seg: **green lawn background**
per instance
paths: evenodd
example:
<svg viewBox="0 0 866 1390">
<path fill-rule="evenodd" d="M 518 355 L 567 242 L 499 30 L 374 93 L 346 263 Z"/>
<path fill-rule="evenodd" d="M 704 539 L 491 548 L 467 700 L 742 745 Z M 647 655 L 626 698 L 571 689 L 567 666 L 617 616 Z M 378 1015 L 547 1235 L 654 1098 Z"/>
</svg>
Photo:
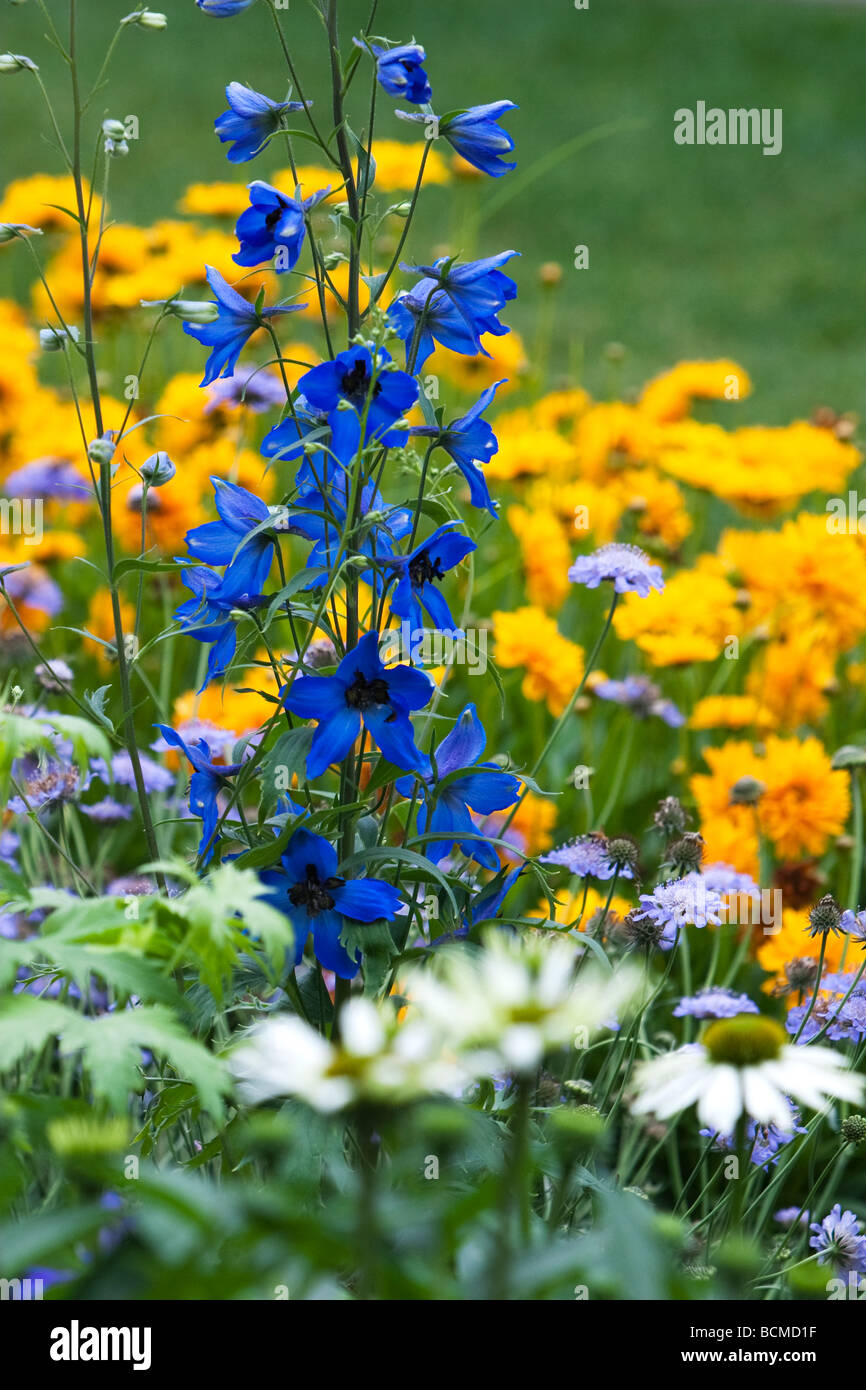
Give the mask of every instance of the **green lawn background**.
<svg viewBox="0 0 866 1390">
<path fill-rule="evenodd" d="M 757 387 L 737 418 L 779 423 L 826 403 L 840 409 L 864 409 L 864 135 L 863 54 L 866 49 L 866 10 L 856 5 L 743 0 L 591 0 L 588 10 L 575 10 L 571 0 L 381 1 L 375 27 L 399 42 L 414 36 L 426 45 L 437 111 L 507 97 L 520 104 L 511 120 L 521 172 L 566 142 L 614 121 L 638 122 L 571 155 L 488 217 L 471 252 L 517 247 L 521 300 L 510 319 L 533 341 L 538 303 L 537 267 L 548 260 L 565 266 L 554 334 L 553 376 L 583 359 L 585 383 L 595 392 L 628 391 L 680 357 L 727 355 L 743 361 Z M 188 181 L 266 174 L 255 164 L 232 169 L 211 130 L 228 80 L 243 80 L 276 97 L 285 94 L 285 71 L 262 3 L 234 20 L 207 19 L 190 0 L 154 0 L 170 17 L 165 33 L 126 32 L 117 53 L 110 86 L 96 102 L 95 114 L 140 115 L 141 138 L 128 159 L 115 165 L 112 210 L 117 219 L 149 221 L 170 214 Z M 760 148 L 680 148 L 673 143 L 673 111 L 701 100 L 716 106 L 782 107 L 785 145 L 777 158 L 763 157 Z M 0 172 L 5 181 L 34 170 L 60 171 L 35 84 L 24 73 L 0 78 Z M 299 70 L 321 112 L 326 102 L 324 37 L 319 20 L 305 0 L 294 0 L 283 17 Z M 3 7 L 2 45 L 36 57 L 51 88 L 62 81 L 61 64 L 38 39 L 44 26 L 35 4 Z M 131 0 L 79 0 L 81 49 L 92 76 L 116 19 L 131 9 Z M 439 194 L 409 249 L 419 256 L 454 233 L 447 202 Z M 367 16 L 368 0 L 342 4 L 345 44 Z M 381 134 L 404 139 L 411 131 L 389 114 L 395 103 L 383 98 Z M 614 340 L 628 349 L 621 367 L 612 368 L 603 351 Z M 574 245 L 589 246 L 590 269 L 572 269 Z M 504 184 L 486 184 L 483 196 L 498 198 Z M 66 0 L 47 0 L 61 23 Z M 367 106 L 359 81 L 358 108 Z"/>
</svg>

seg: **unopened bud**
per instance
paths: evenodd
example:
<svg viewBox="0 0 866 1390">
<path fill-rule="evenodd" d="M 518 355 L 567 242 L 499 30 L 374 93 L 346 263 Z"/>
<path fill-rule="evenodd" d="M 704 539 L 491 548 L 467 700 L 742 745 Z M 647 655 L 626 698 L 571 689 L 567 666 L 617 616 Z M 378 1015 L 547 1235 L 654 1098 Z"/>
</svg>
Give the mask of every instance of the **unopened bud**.
<svg viewBox="0 0 866 1390">
<path fill-rule="evenodd" d="M 22 70 L 28 70 L 36 72 L 39 70 L 36 64 L 30 59 L 23 55 L 8 53 L 9 52 L 0 54 L 0 73 L 9 73 Z"/>
<path fill-rule="evenodd" d="M 116 447 L 112 431 L 103 436 L 91 441 L 87 450 L 87 455 L 90 461 L 99 465 L 111 463 Z"/>
<path fill-rule="evenodd" d="M 78 343 L 80 336 L 78 329 L 73 326 L 66 328 L 61 327 L 53 328 L 45 328 L 40 330 L 39 334 L 40 348 L 46 352 L 52 352 L 64 350 L 68 343 Z"/>
<path fill-rule="evenodd" d="M 0 243 L 4 243 L 16 239 L 23 239 L 27 236 L 32 235 L 42 235 L 42 230 L 28 224 L 8 223 L 0 223 Z"/>
<path fill-rule="evenodd" d="M 120 21 L 121 25 L 133 24 L 145 29 L 157 31 L 165 29 L 167 25 L 167 16 L 163 13 L 146 10 L 142 10 L 126 16 Z"/>
<path fill-rule="evenodd" d="M 141 307 L 156 307 L 163 308 L 167 314 L 176 317 L 184 322 L 200 325 L 212 323 L 217 319 L 219 312 L 217 304 L 211 301 L 195 301 L 176 299 L 151 301 L 140 300 Z"/>
<path fill-rule="evenodd" d="M 175 476 L 176 470 L 174 463 L 166 452 L 160 451 L 150 456 L 141 466 L 141 476 L 150 488 L 157 488 L 166 484 Z"/>
</svg>

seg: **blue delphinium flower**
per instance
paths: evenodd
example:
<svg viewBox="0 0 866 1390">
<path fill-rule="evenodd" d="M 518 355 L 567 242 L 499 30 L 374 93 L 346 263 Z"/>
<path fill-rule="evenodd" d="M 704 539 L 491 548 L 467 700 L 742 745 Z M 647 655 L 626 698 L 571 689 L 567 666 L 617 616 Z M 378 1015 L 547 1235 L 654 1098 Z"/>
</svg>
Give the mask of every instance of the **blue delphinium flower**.
<svg viewBox="0 0 866 1390">
<path fill-rule="evenodd" d="M 759 1013 L 758 1007 L 748 996 L 720 986 L 710 986 L 699 991 L 695 995 L 682 997 L 673 1011 L 673 1017 L 720 1018 L 729 1018 L 745 1013 Z"/>
<path fill-rule="evenodd" d="M 568 577 L 572 582 L 583 584 L 592 589 L 597 588 L 604 580 L 613 582 L 616 593 L 636 592 L 642 597 L 647 597 L 652 589 L 663 592 L 664 584 L 661 568 L 650 561 L 648 556 L 637 546 L 625 543 L 613 542 L 601 547 L 590 555 L 578 557 L 569 570 Z"/>
<path fill-rule="evenodd" d="M 340 762 L 350 750 L 364 725 L 385 757 L 398 767 L 409 770 L 423 766 L 423 756 L 415 744 L 409 713 L 427 704 L 433 692 L 433 683 L 423 671 L 403 664 L 386 669 L 379 656 L 377 632 L 369 632 L 342 659 L 334 676 L 299 676 L 284 696 L 285 707 L 300 718 L 319 720 L 307 759 L 307 774 L 311 779 L 320 775 L 332 764 Z"/>
<path fill-rule="evenodd" d="M 204 680 L 200 692 L 212 680 L 225 674 L 234 656 L 237 642 L 237 623 L 231 615 L 234 610 L 249 610 L 265 601 L 261 595 L 237 592 L 225 587 L 221 576 L 207 566 L 185 566 L 182 571 L 182 581 L 194 596 L 180 605 L 174 615 L 185 632 L 196 640 L 211 646 Z"/>
<path fill-rule="evenodd" d="M 341 533 L 347 521 L 351 479 L 346 470 L 338 469 L 329 481 L 329 486 L 323 490 L 313 489 L 300 492 L 296 502 L 303 510 L 290 513 L 289 530 L 315 542 L 306 562 L 307 569 L 330 570 L 336 561 L 341 545 Z M 393 542 L 401 539 L 411 532 L 412 518 L 409 511 L 388 505 L 373 484 L 367 482 L 359 493 L 359 515 L 365 518 L 376 512 L 380 518 L 375 524 L 366 524 L 364 532 L 354 547 L 357 554 L 367 556 L 379 567 L 395 559 Z M 368 570 L 360 570 L 359 578 L 373 587 L 373 604 L 378 605 L 381 596 L 382 576 L 377 568 L 372 567 Z M 307 588 L 319 588 L 324 582 L 324 576 L 317 574 L 310 579 Z"/>
<path fill-rule="evenodd" d="M 275 259 L 275 269 L 279 274 L 291 270 L 298 261 L 305 240 L 307 214 L 330 192 L 330 185 L 305 199 L 298 197 L 293 198 L 263 181 L 254 181 L 249 185 L 250 207 L 241 214 L 235 229 L 241 247 L 232 259 L 241 266 L 254 267 Z"/>
<path fill-rule="evenodd" d="M 510 890 L 524 871 L 526 865 L 522 862 L 518 866 L 510 870 L 504 876 L 498 875 L 484 886 L 470 900 L 463 914 L 461 925 L 454 930 L 435 939 L 430 943 L 431 947 L 436 947 L 458 940 L 465 939 L 475 927 L 496 919 Z"/>
<path fill-rule="evenodd" d="M 517 109 L 517 105 L 507 99 L 496 102 L 472 107 L 440 123 L 439 132 L 462 158 L 482 172 L 494 177 L 499 177 L 516 168 L 515 163 L 506 161 L 503 156 L 514 149 L 514 139 L 498 123 L 507 112 Z"/>
<path fill-rule="evenodd" d="M 499 177 L 516 168 L 515 163 L 506 161 L 503 156 L 515 148 L 513 138 L 497 123 L 506 113 L 517 108 L 515 103 L 505 100 L 467 109 L 448 118 L 440 118 L 423 113 L 396 111 L 398 117 L 411 122 L 423 124 L 427 133 L 431 130 L 448 141 L 459 155 L 475 168 L 493 177 Z"/>
<path fill-rule="evenodd" d="M 223 581 L 224 592 L 259 595 L 268 577 L 274 557 L 274 538 L 262 531 L 246 539 L 261 523 L 271 520 L 270 508 L 258 497 L 241 486 L 211 476 L 219 520 L 205 523 L 187 532 L 185 539 L 190 555 L 210 565 L 227 566 Z"/>
<path fill-rule="evenodd" d="M 370 51 L 376 62 L 378 82 L 389 95 L 403 99 L 417 105 L 424 105 L 432 99 L 432 89 L 423 65 L 426 61 L 425 49 L 417 44 L 407 44 L 387 49 L 372 43 L 354 39 L 355 44 L 359 47 Z"/>
<path fill-rule="evenodd" d="M 390 306 L 389 317 L 406 346 L 407 360 L 414 346 L 414 366 L 421 366 L 432 353 L 435 341 L 455 352 L 470 356 L 489 355 L 481 342 L 482 335 L 502 336 L 511 330 L 499 320 L 498 314 L 517 294 L 516 284 L 498 268 L 519 253 L 509 250 L 481 260 L 458 265 L 450 258 L 442 258 L 430 266 L 400 266 L 404 271 L 415 272 L 423 277 L 409 290 L 400 294 Z"/>
<path fill-rule="evenodd" d="M 273 134 L 283 128 L 283 115 L 305 109 L 303 103 L 288 100 L 278 103 L 240 82 L 232 82 L 225 88 L 229 110 L 219 116 L 215 122 L 215 130 L 221 143 L 233 142 L 227 153 L 228 160 L 234 163 L 247 162 L 256 156 L 265 146 Z"/>
<path fill-rule="evenodd" d="M 623 680 L 603 679 L 592 684 L 592 692 L 597 697 L 620 705 L 630 710 L 639 718 L 653 716 L 661 718 L 669 727 L 678 728 L 686 722 L 686 718 L 673 702 L 663 697 L 658 687 L 645 676 L 626 676 Z"/>
<path fill-rule="evenodd" d="M 425 426 L 413 429 L 412 434 L 435 439 L 456 464 L 468 485 L 472 505 L 488 510 L 493 516 L 497 517 L 497 505 L 492 499 L 480 464 L 488 462 L 498 450 L 498 442 L 490 424 L 481 417 L 492 401 L 498 387 L 505 383 L 503 379 L 485 389 L 470 410 L 443 429 Z"/>
<path fill-rule="evenodd" d="M 300 310 L 306 306 L 298 305 L 276 307 L 258 310 L 229 285 L 215 268 L 206 266 L 207 280 L 214 293 L 219 313 L 213 322 L 203 324 L 183 323 L 184 331 L 203 345 L 212 348 L 201 385 L 208 386 L 219 376 L 232 376 L 240 354 L 250 337 L 268 319 L 277 315 Z"/>
<path fill-rule="evenodd" d="M 392 428 L 417 401 L 419 390 L 417 382 L 409 375 L 393 367 L 390 354 L 379 348 L 375 358 L 366 346 L 358 344 L 338 353 L 334 360 L 321 363 L 299 378 L 298 388 L 312 409 L 327 414 L 333 431 L 351 429 L 360 441 L 360 421 L 366 417 L 365 442 L 374 438 L 384 445 L 402 445 L 407 435 Z M 354 452 L 351 438 L 344 433 L 335 442 L 339 458 L 345 458 L 344 448 L 348 445 L 350 453 Z M 339 410 L 341 403 L 352 408 Z"/>
<path fill-rule="evenodd" d="M 836 1271 L 866 1271 L 866 1237 L 862 1233 L 862 1224 L 853 1212 L 846 1210 L 843 1214 L 840 1203 L 836 1203 L 828 1214 L 819 1222 L 812 1223 L 810 1227 L 812 1234 L 809 1243 L 810 1247 L 818 1252 L 817 1260 L 820 1265 L 830 1262 Z"/>
<path fill-rule="evenodd" d="M 338 860 L 335 850 L 325 839 L 300 827 L 292 835 L 280 861 L 280 869 L 263 871 L 259 877 L 268 885 L 270 901 L 289 916 L 295 933 L 295 965 L 300 964 L 308 936 L 312 932 L 314 952 L 321 965 L 344 979 L 352 979 L 358 972 L 359 960 L 350 955 L 339 939 L 346 919 L 363 923 L 393 919 L 401 903 L 399 892 L 389 884 L 373 879 L 345 879 L 337 875 Z"/>
<path fill-rule="evenodd" d="M 393 614 L 409 621 L 416 630 L 424 627 L 424 609 L 429 615 L 436 629 L 450 630 L 455 626 L 447 603 L 436 584 L 443 580 L 447 571 L 460 563 L 466 556 L 477 548 L 475 542 L 454 530 L 460 522 L 449 522 L 440 527 L 425 541 L 414 548 L 408 555 L 396 558 L 391 562 L 401 575 L 389 600 Z"/>
<path fill-rule="evenodd" d="M 478 833 L 471 811 L 484 816 L 511 807 L 520 795 L 520 779 L 490 763 L 480 764 L 486 743 L 486 734 L 472 703 L 463 709 L 454 727 L 436 748 L 433 760 L 427 759 L 420 770 L 424 788 L 424 800 L 418 809 L 418 830 L 453 835 L 453 839 L 431 840 L 426 847 L 426 856 L 436 864 L 453 850 L 457 842 L 463 854 L 487 868 L 498 869 L 499 861 L 494 847 L 481 839 L 460 840 L 462 835 Z M 403 796 L 412 796 L 413 784 L 412 778 L 401 778 L 395 784 Z M 476 769 L 449 780 L 444 780 L 465 769 Z M 433 809 L 428 816 L 428 801 Z"/>
<path fill-rule="evenodd" d="M 197 5 L 205 14 L 215 17 L 230 17 L 240 13 L 251 6 L 256 0 L 196 0 Z"/>
<path fill-rule="evenodd" d="M 608 857 L 606 837 L 599 833 L 590 833 L 577 837 L 542 856 L 540 862 L 566 867 L 571 875 L 579 877 L 593 877 L 603 881 L 610 880 L 617 872 L 620 877 L 633 878 L 633 869 L 628 865 L 614 866 Z"/>
<path fill-rule="evenodd" d="M 214 764 L 208 743 L 202 739 L 190 746 L 171 726 L 156 724 L 166 742 L 170 745 L 180 749 L 194 769 L 190 782 L 190 793 L 189 806 L 191 813 L 202 820 L 202 833 L 197 853 L 204 856 L 203 863 L 209 863 L 214 853 L 214 834 L 219 818 L 218 795 L 226 787 L 228 779 L 234 776 L 241 770 L 242 764 Z"/>
</svg>

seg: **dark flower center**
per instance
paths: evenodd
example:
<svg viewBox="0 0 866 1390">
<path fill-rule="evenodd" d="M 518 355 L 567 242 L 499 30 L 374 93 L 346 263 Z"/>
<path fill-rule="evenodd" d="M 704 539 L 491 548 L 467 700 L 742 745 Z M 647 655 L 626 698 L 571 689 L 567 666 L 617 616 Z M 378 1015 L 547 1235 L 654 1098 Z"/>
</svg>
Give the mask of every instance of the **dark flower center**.
<svg viewBox="0 0 866 1390">
<path fill-rule="evenodd" d="M 413 587 L 420 588 L 433 579 L 441 580 L 445 578 L 439 560 L 432 561 L 429 554 L 425 549 L 409 563 L 409 574 Z"/>
<path fill-rule="evenodd" d="M 283 199 L 280 199 L 277 206 L 265 216 L 265 224 L 268 230 L 272 231 L 283 215 L 287 205 Z"/>
<path fill-rule="evenodd" d="M 341 393 L 359 409 L 363 407 L 369 391 L 370 377 L 364 359 L 358 359 L 351 368 L 343 375 L 340 385 Z M 381 383 L 377 380 L 372 392 L 374 398 L 380 393 Z"/>
<path fill-rule="evenodd" d="M 362 673 L 358 671 L 352 684 L 347 688 L 345 697 L 347 706 L 362 712 L 374 705 L 385 705 L 390 703 L 387 681 L 381 677 L 368 681 Z"/>
<path fill-rule="evenodd" d="M 306 877 L 304 881 L 294 884 L 289 891 L 289 899 L 295 907 L 306 907 L 307 915 L 312 917 L 330 910 L 335 906 L 331 890 L 339 889 L 345 883 L 344 879 L 334 876 L 322 882 L 314 865 L 308 864 L 305 870 Z"/>
</svg>

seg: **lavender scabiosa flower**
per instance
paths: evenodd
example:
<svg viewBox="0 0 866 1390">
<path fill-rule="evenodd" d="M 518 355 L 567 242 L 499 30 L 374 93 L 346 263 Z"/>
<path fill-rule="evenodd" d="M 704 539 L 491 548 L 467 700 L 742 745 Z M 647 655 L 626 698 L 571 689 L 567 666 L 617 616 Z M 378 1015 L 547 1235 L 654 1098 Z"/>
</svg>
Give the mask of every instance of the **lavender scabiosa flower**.
<svg viewBox="0 0 866 1390">
<path fill-rule="evenodd" d="M 611 862 L 608 852 L 608 842 L 605 836 L 596 833 L 579 836 L 542 856 L 539 862 L 565 867 L 573 875 L 579 877 L 592 877 L 602 880 L 610 880 L 618 870 Z M 620 877 L 633 878 L 633 870 L 624 864 L 618 871 Z"/>
<path fill-rule="evenodd" d="M 682 997 L 673 1011 L 673 1017 L 718 1018 L 732 1017 L 744 1013 L 759 1013 L 758 1006 L 746 995 L 721 986 L 711 986 L 698 991 L 695 995 Z"/>
<path fill-rule="evenodd" d="M 770 1167 L 778 1163 L 781 1151 L 799 1134 L 804 1134 L 808 1131 L 800 1122 L 800 1112 L 792 1102 L 787 1101 L 790 1112 L 789 1122 L 784 1126 L 774 1123 L 759 1123 L 753 1119 L 749 1121 L 746 1130 L 747 1141 L 751 1141 L 750 1162 L 768 1172 Z M 715 1139 L 715 1147 L 723 1151 L 733 1151 L 737 1145 L 734 1135 L 720 1135 L 707 1128 L 699 1130 L 700 1137 Z"/>
<path fill-rule="evenodd" d="M 658 886 L 649 894 L 641 894 L 638 914 L 650 917 L 665 932 L 661 943 L 662 949 L 668 949 L 674 945 L 680 928 L 691 925 L 701 928 L 711 925 L 717 926 L 721 924 L 722 899 L 719 893 L 708 887 L 700 874 L 693 873 L 677 880 L 671 880 Z"/>
<path fill-rule="evenodd" d="M 90 776 L 82 777 L 78 767 L 61 756 L 48 756 L 41 759 L 29 754 L 13 763 L 13 775 L 21 790 L 21 795 L 13 795 L 8 801 L 8 809 L 17 814 L 23 814 L 30 810 L 38 810 L 76 799 L 89 786 Z"/>
<path fill-rule="evenodd" d="M 628 709 L 638 718 L 659 717 L 671 728 L 680 728 L 686 723 L 686 717 L 673 702 L 663 697 L 658 687 L 645 676 L 628 676 L 622 680 L 604 679 L 596 681 L 592 686 L 592 693 L 597 697 L 620 705 Z"/>
<path fill-rule="evenodd" d="M 590 555 L 579 557 L 568 571 L 568 578 L 575 583 L 580 583 L 591 589 L 597 588 L 604 581 L 612 581 L 616 593 L 636 592 L 640 597 L 648 597 L 651 590 L 662 593 L 664 586 L 661 568 L 651 562 L 649 558 L 639 547 L 627 543 L 613 542 L 601 547 Z"/>
<path fill-rule="evenodd" d="M 866 1238 L 862 1233 L 862 1224 L 853 1212 L 847 1210 L 843 1212 L 840 1204 L 836 1203 L 828 1214 L 819 1222 L 811 1223 L 812 1236 L 809 1242 L 810 1247 L 818 1252 L 817 1259 L 820 1265 L 831 1263 L 835 1271 L 866 1271 Z"/>
<path fill-rule="evenodd" d="M 788 1012 L 785 1023 L 788 1031 L 796 1036 L 802 1023 L 803 1027 L 799 1042 L 806 1043 L 826 1029 L 826 1035 L 831 1041 L 859 1043 L 866 1035 L 866 980 L 858 981 L 856 973 L 828 973 L 822 977 L 819 994 L 810 1012 L 808 1003 L 795 1006 Z"/>
<path fill-rule="evenodd" d="M 245 408 L 258 415 L 285 403 L 285 389 L 280 379 L 275 373 L 247 365 L 235 367 L 233 374 L 216 379 L 207 391 L 208 399 L 201 413 L 206 416 L 220 409 Z"/>
<path fill-rule="evenodd" d="M 87 501 L 93 498 L 92 484 L 76 466 L 66 458 L 47 456 L 33 460 L 10 472 L 3 483 L 3 492 L 8 498 L 26 497 L 67 501 Z"/>
<path fill-rule="evenodd" d="M 140 760 L 145 789 L 148 794 L 165 791 L 173 786 L 174 778 L 172 774 L 148 757 L 140 754 Z M 113 756 L 111 766 L 111 777 L 119 785 L 132 788 L 136 786 L 132 762 L 128 752 L 120 751 Z M 91 761 L 92 773 L 108 784 L 110 779 L 107 765 L 103 759 L 98 758 Z"/>
<path fill-rule="evenodd" d="M 90 819 L 99 824 L 113 824 L 132 819 L 132 808 L 119 802 L 112 798 L 106 797 L 95 803 L 81 806 L 80 810 Z"/>
<path fill-rule="evenodd" d="M 859 910 L 855 913 L 852 909 L 847 909 L 842 914 L 839 924 L 839 931 L 845 933 L 854 941 L 866 948 L 866 910 Z"/>
<path fill-rule="evenodd" d="M 774 1213 L 773 1219 L 778 1223 L 785 1226 L 789 1226 L 796 1221 L 800 1225 L 805 1225 L 809 1224 L 810 1214 L 808 1210 L 802 1210 L 796 1206 L 781 1209 Z"/>
</svg>

